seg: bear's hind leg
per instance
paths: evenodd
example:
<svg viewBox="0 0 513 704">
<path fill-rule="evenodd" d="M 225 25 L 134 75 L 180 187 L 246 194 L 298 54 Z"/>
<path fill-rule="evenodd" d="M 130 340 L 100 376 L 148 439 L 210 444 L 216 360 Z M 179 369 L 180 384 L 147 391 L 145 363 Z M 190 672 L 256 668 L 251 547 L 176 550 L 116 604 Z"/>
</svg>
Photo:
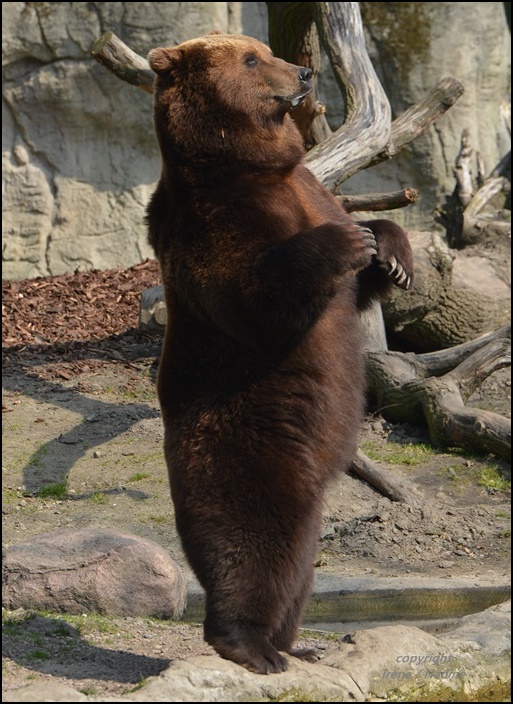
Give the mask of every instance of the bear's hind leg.
<svg viewBox="0 0 513 704">
<path fill-rule="evenodd" d="M 258 674 L 266 674 L 284 672 L 288 667 L 287 661 L 271 643 L 269 638 L 257 624 L 232 622 L 220 622 L 208 612 L 204 626 L 205 639 L 216 651 L 222 657 L 243 666 L 247 669 Z"/>
<path fill-rule="evenodd" d="M 313 663 L 319 661 L 319 656 L 316 650 L 312 648 L 308 648 L 292 647 L 298 638 L 299 628 L 305 602 L 311 591 L 313 579 L 311 575 L 307 575 L 299 592 L 293 601 L 280 625 L 279 629 L 274 633 L 271 639 L 272 644 L 279 650 L 283 651 L 292 656 L 305 661 Z"/>
</svg>

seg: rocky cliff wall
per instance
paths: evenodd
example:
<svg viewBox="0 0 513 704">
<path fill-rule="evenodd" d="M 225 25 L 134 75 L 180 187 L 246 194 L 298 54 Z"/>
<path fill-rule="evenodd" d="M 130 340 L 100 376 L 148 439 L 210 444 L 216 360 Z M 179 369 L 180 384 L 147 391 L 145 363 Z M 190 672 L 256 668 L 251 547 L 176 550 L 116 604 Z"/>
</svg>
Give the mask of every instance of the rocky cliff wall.
<svg viewBox="0 0 513 704">
<path fill-rule="evenodd" d="M 2 112 L 3 224 L 3 277 L 14 279 L 64 273 L 78 269 L 129 266 L 153 254 L 147 243 L 143 218 L 145 205 L 158 177 L 160 161 L 153 133 L 151 97 L 114 77 L 89 57 L 93 43 L 106 31 L 113 31 L 136 52 L 145 56 L 152 46 L 172 45 L 215 28 L 231 32 L 244 32 L 263 37 L 267 29 L 265 3 L 196 2 L 192 3 L 122 2 L 11 2 L 2 4 L 3 96 Z"/>
<path fill-rule="evenodd" d="M 90 268 L 104 269 L 131 265 L 153 254 L 146 241 L 143 210 L 158 177 L 160 162 L 153 133 L 151 97 L 111 75 L 90 58 L 91 45 L 106 31 L 112 31 L 142 56 L 158 44 L 172 45 L 216 28 L 230 32 L 242 32 L 267 41 L 267 10 L 264 2 L 126 2 L 2 2 L 3 99 L 2 106 L 3 229 L 3 278 L 18 279 Z M 474 148 L 479 151 L 487 169 L 492 169 L 509 148 L 508 103 L 510 73 L 510 37 L 502 3 L 402 3 L 360 3 L 371 56 L 396 116 L 423 97 L 444 76 L 453 75 L 463 83 L 466 94 L 440 121 L 394 160 L 358 174 L 342 186 L 345 193 L 379 192 L 412 185 L 422 192 L 417 206 L 392 213 L 392 218 L 408 227 L 432 228 L 433 210 L 454 187 L 452 169 L 463 128 L 469 128 Z M 343 105 L 326 62 L 320 90 L 331 126 L 336 127 L 342 121 Z"/>
</svg>

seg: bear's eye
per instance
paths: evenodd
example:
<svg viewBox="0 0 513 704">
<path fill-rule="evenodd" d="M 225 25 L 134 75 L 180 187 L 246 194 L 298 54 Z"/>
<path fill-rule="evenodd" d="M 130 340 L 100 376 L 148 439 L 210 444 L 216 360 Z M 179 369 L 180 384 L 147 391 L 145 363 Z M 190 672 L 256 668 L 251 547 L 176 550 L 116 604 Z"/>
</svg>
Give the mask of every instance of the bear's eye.
<svg viewBox="0 0 513 704">
<path fill-rule="evenodd" d="M 245 57 L 245 64 L 252 67 L 257 65 L 259 61 L 257 56 L 253 55 L 249 55 Z"/>
</svg>

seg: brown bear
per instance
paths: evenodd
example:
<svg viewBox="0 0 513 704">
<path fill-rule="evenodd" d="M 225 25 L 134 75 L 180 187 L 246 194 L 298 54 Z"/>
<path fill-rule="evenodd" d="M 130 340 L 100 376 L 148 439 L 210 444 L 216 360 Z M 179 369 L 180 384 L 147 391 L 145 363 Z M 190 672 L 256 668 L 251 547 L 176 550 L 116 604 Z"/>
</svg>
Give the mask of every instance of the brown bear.
<svg viewBox="0 0 513 704">
<path fill-rule="evenodd" d="M 329 479 L 349 466 L 354 454 L 364 405 L 364 378 L 359 309 L 390 285 L 387 269 L 402 287 L 411 286 L 412 258 L 405 232 L 386 220 L 357 224 L 302 163 L 305 148 L 289 112 L 311 91 L 311 71 L 274 57 L 268 47 L 249 37 L 214 33 L 173 47 L 150 50 L 148 60 L 155 74 L 155 126 L 162 157 L 162 174 L 147 210 L 149 238 L 160 264 L 168 318 L 158 377 L 158 391 L 165 429 L 164 445 L 179 534 L 188 559 L 206 593 L 205 639 L 221 655 L 259 674 L 285 671 L 288 662 L 279 650 L 313 662 L 318 657 L 312 649 L 293 649 L 304 605 L 311 591 L 324 488 Z"/>
</svg>

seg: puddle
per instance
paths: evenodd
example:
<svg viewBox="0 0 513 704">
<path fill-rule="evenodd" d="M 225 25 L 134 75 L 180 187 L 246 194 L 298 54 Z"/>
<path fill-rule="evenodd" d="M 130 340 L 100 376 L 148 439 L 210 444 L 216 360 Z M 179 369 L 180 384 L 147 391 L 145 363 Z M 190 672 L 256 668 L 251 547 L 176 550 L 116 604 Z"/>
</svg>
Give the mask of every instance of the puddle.
<svg viewBox="0 0 513 704">
<path fill-rule="evenodd" d="M 302 628 L 321 631 L 346 633 L 351 630 L 358 630 L 399 623 L 415 626 L 434 634 L 446 632 L 457 626 L 462 616 L 477 613 L 511 598 L 511 587 L 505 586 L 494 586 L 442 588 L 438 587 L 409 587 L 402 589 L 395 588 L 324 591 L 318 592 L 311 597 L 303 619 Z M 200 589 L 191 589 L 188 594 L 187 608 L 183 617 L 187 621 L 202 622 L 204 617 L 204 595 Z"/>
<path fill-rule="evenodd" d="M 459 625 L 461 617 L 482 611 L 492 606 L 508 600 L 511 596 L 510 586 L 497 586 L 495 587 L 470 587 L 450 589 L 429 588 L 383 589 L 356 592 L 343 590 L 335 592 L 316 594 L 312 598 L 303 621 L 303 628 L 320 631 L 346 633 L 352 631 L 399 623 L 414 626 L 433 634 L 445 633 Z"/>
</svg>

